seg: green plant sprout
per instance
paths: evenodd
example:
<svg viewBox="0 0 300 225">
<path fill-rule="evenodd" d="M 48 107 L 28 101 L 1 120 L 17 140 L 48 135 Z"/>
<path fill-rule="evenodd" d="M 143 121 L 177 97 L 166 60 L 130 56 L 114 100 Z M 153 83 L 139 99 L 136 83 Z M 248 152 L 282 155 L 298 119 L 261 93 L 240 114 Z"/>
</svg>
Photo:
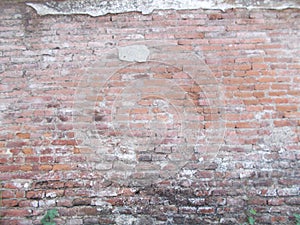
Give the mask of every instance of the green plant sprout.
<svg viewBox="0 0 300 225">
<path fill-rule="evenodd" d="M 250 225 L 254 225 L 255 224 L 255 220 L 253 216 L 255 216 L 257 214 L 256 210 L 252 209 L 250 209 L 249 212 L 250 215 L 248 217 L 248 222 Z"/>
<path fill-rule="evenodd" d="M 300 214 L 294 214 L 294 216 L 296 220 L 296 225 L 300 225 Z"/>
<path fill-rule="evenodd" d="M 59 215 L 57 209 L 51 209 L 49 210 L 48 210 L 45 216 L 41 219 L 41 223 L 44 225 L 56 225 L 55 221 L 54 223 L 54 218 L 58 216 Z"/>
<path fill-rule="evenodd" d="M 255 220 L 254 215 L 255 217 L 257 213 L 256 210 L 252 209 L 251 209 L 246 212 L 247 218 L 247 222 L 246 222 L 240 225 L 253 225 L 255 224 Z"/>
</svg>

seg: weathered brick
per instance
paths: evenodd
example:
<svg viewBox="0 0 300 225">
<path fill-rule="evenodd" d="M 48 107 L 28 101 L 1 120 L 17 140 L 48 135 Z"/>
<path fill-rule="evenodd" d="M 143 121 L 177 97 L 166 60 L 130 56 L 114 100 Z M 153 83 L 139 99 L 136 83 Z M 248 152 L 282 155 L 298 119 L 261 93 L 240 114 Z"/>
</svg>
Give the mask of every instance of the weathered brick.
<svg viewBox="0 0 300 225">
<path fill-rule="evenodd" d="M 203 214 L 214 214 L 215 212 L 215 208 L 213 207 L 199 207 L 197 211 L 198 213 Z"/>
<path fill-rule="evenodd" d="M 20 166 L 14 165 L 10 165 L 4 166 L 6 165 L 0 165 L 0 171 L 3 172 L 9 172 L 18 171 L 20 168 Z"/>
<path fill-rule="evenodd" d="M 91 216 L 99 214 L 97 212 L 97 208 L 93 207 L 82 207 L 78 209 L 78 215 L 89 215 Z"/>
<path fill-rule="evenodd" d="M 279 189 L 278 191 L 278 195 L 281 196 L 295 196 L 299 195 L 300 190 L 299 187 L 295 187 L 293 188 L 289 188 Z"/>
<path fill-rule="evenodd" d="M 82 198 L 78 198 L 73 200 L 73 204 L 74 206 L 87 205 L 91 205 L 91 199 L 87 198 L 86 199 Z"/>
<path fill-rule="evenodd" d="M 20 168 L 20 170 L 25 171 L 29 171 L 33 170 L 33 167 L 30 165 L 22 165 Z"/>
<path fill-rule="evenodd" d="M 30 210 L 22 209 L 5 209 L 7 210 L 3 210 L 2 213 L 3 217 L 25 217 L 30 215 L 31 214 Z"/>
<path fill-rule="evenodd" d="M 180 207 L 179 209 L 179 213 L 182 214 L 196 214 L 197 210 L 197 207 Z"/>
<path fill-rule="evenodd" d="M 26 193 L 26 197 L 29 199 L 40 199 L 44 198 L 45 194 L 45 192 L 43 191 L 29 191 Z"/>
<path fill-rule="evenodd" d="M 7 143 L 6 147 L 9 148 L 20 148 L 24 146 L 26 146 L 27 143 L 22 141 L 11 141 Z"/>
<path fill-rule="evenodd" d="M 30 133 L 18 133 L 15 135 L 21 139 L 30 139 Z"/>
<path fill-rule="evenodd" d="M 67 208 L 63 207 L 59 209 L 59 214 L 60 216 L 73 217 L 78 215 L 78 210 L 80 209 L 76 208 Z"/>
<path fill-rule="evenodd" d="M 51 142 L 53 143 L 51 144 L 56 145 L 68 145 L 75 146 L 76 145 L 76 141 L 74 140 L 55 140 Z"/>
<path fill-rule="evenodd" d="M 220 13 L 213 13 L 208 15 L 209 20 L 220 20 L 224 19 L 222 14 Z"/>
<path fill-rule="evenodd" d="M 19 202 L 18 200 L 14 199 L 3 199 L 2 202 L 2 206 L 9 208 L 10 207 L 14 207 L 18 206 Z"/>
<path fill-rule="evenodd" d="M 3 190 L 1 193 L 1 197 L 4 199 L 8 199 L 16 197 L 15 196 L 15 192 L 13 191 L 7 190 Z"/>
<path fill-rule="evenodd" d="M 66 207 L 72 207 L 73 205 L 72 200 L 70 199 L 58 199 L 57 202 L 57 206 Z"/>
<path fill-rule="evenodd" d="M 300 198 L 298 197 L 292 197 L 294 198 L 289 198 L 285 199 L 285 203 L 289 205 L 300 205 Z"/>
<path fill-rule="evenodd" d="M 25 158 L 25 162 L 28 163 L 38 163 L 39 161 L 39 157 L 37 156 L 26 156 Z"/>
<path fill-rule="evenodd" d="M 22 151 L 24 154 L 29 155 L 33 154 L 33 149 L 31 148 L 24 148 Z"/>
<path fill-rule="evenodd" d="M 29 207 L 37 208 L 38 206 L 38 201 L 36 200 L 24 200 L 19 202 L 19 206 L 22 208 Z"/>
<path fill-rule="evenodd" d="M 197 206 L 201 206 L 205 205 L 205 198 L 189 198 L 188 200 L 191 205 Z"/>
<path fill-rule="evenodd" d="M 53 166 L 51 165 L 40 165 L 39 168 L 39 170 L 45 171 L 49 171 L 53 169 Z"/>
<path fill-rule="evenodd" d="M 72 166 L 71 165 L 63 164 L 54 164 L 53 166 L 53 170 L 56 171 L 58 171 L 71 170 Z"/>
<path fill-rule="evenodd" d="M 46 198 L 53 198 L 62 197 L 64 194 L 64 190 L 47 190 L 45 194 Z"/>
<path fill-rule="evenodd" d="M 190 32 L 186 32 L 182 33 L 180 32 L 176 34 L 175 33 L 175 38 L 182 39 L 200 39 L 204 38 L 204 33 L 200 32 L 199 33 L 197 32 L 194 33 Z"/>
<path fill-rule="evenodd" d="M 297 111 L 297 106 L 295 105 L 280 105 L 275 108 L 279 111 L 288 112 Z"/>
</svg>

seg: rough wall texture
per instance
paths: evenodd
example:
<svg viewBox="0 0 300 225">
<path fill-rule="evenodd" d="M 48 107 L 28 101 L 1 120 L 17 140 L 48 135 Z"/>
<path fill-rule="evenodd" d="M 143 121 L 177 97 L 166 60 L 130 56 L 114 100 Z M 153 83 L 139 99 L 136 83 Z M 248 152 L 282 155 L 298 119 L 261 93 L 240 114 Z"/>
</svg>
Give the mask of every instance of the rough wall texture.
<svg viewBox="0 0 300 225">
<path fill-rule="evenodd" d="M 300 31 L 299 22 L 300 12 L 297 8 L 277 11 L 258 9 L 254 10 L 240 9 L 222 11 L 216 10 L 173 10 L 155 11 L 151 14 L 130 13 L 92 18 L 81 15 L 59 16 L 38 16 L 32 8 L 22 3 L 1 4 L 0 25 L 0 136 L 1 224 L 38 224 L 47 210 L 53 208 L 59 211 L 58 224 L 240 224 L 247 221 L 250 209 L 256 209 L 255 219 L 257 224 L 296 224 L 295 214 L 299 214 L 300 152 L 299 138 L 300 132 Z"/>
<path fill-rule="evenodd" d="M 58 1 L 39 3 L 26 3 L 36 9 L 40 15 L 55 14 L 86 14 L 94 16 L 104 15 L 110 13 L 139 12 L 146 14 L 153 12 L 153 10 L 172 9 L 178 10 L 189 9 L 218 9 L 225 10 L 231 8 L 245 8 L 254 9 L 258 8 L 263 9 L 275 9 L 300 8 L 300 2 L 297 0 L 287 0 L 283 1 L 277 0 L 209 0 L 175 0 L 171 1 L 159 0 L 108 0 L 110 1 L 102 0 L 67 0 L 62 2 Z"/>
</svg>

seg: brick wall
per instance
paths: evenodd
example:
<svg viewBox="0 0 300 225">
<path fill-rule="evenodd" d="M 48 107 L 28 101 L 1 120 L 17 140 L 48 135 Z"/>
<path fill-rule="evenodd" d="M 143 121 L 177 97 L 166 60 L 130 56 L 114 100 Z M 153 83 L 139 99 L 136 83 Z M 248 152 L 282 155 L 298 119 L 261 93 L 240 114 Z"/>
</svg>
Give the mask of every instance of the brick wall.
<svg viewBox="0 0 300 225">
<path fill-rule="evenodd" d="M 223 12 L 216 10 L 156 11 L 148 15 L 132 13 L 94 17 L 80 15 L 60 16 L 38 16 L 34 10 L 23 3 L 1 4 L 0 35 L 0 138 L 1 224 L 38 224 L 48 209 L 58 209 L 57 224 L 240 224 L 247 221 L 250 209 L 257 210 L 256 224 L 296 224 L 295 214 L 300 214 L 299 175 L 300 93 L 300 79 L 299 10 L 254 10 L 236 9 Z M 131 47 L 146 48 L 149 54 L 145 62 L 131 62 L 120 60 L 119 51 L 124 47 Z"/>
</svg>

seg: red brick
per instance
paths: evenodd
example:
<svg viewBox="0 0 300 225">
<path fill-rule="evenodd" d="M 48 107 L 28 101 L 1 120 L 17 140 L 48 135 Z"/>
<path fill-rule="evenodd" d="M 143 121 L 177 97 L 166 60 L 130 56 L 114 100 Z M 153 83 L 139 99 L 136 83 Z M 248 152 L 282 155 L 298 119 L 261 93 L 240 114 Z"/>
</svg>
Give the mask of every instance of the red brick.
<svg viewBox="0 0 300 225">
<path fill-rule="evenodd" d="M 263 92 L 255 92 L 254 91 L 253 96 L 257 98 L 261 98 L 265 97 L 265 93 Z"/>
<path fill-rule="evenodd" d="M 299 188 L 295 187 L 296 188 L 289 188 L 279 189 L 278 191 L 278 195 L 281 196 L 298 196 L 300 191 Z"/>
<path fill-rule="evenodd" d="M 17 133 L 17 135 L 16 133 L 17 137 L 19 137 L 21 139 L 30 139 L 30 133 Z"/>
<path fill-rule="evenodd" d="M 258 81 L 262 83 L 266 83 L 275 82 L 275 78 L 273 77 L 262 77 L 258 78 Z"/>
<path fill-rule="evenodd" d="M 288 104 L 289 103 L 289 99 L 283 98 L 277 98 L 273 100 L 274 103 L 279 104 Z"/>
<path fill-rule="evenodd" d="M 219 20 L 223 19 L 223 15 L 219 13 L 212 13 L 214 14 L 209 14 L 208 16 L 210 21 L 211 20 Z"/>
<path fill-rule="evenodd" d="M 71 170 L 72 168 L 72 166 L 67 164 L 55 164 L 54 166 L 53 164 L 53 169 L 54 171 L 58 171 Z"/>
<path fill-rule="evenodd" d="M 45 194 L 44 191 L 30 191 L 26 193 L 26 197 L 30 199 L 40 199 L 44 198 Z"/>
<path fill-rule="evenodd" d="M 287 92 L 285 91 L 270 91 L 269 94 L 271 96 L 285 96 Z"/>
<path fill-rule="evenodd" d="M 279 84 L 272 84 L 271 86 L 272 90 L 289 90 L 291 86 L 288 84 L 283 84 L 277 83 Z"/>
<path fill-rule="evenodd" d="M 199 207 L 197 211 L 197 213 L 204 214 L 214 214 L 215 212 L 215 208 L 211 207 Z"/>
<path fill-rule="evenodd" d="M 146 114 L 150 111 L 149 110 L 148 108 L 135 108 L 137 109 L 133 109 L 129 112 L 132 114 Z"/>
<path fill-rule="evenodd" d="M 294 119 L 299 118 L 300 118 L 300 112 L 286 112 L 285 114 L 284 112 L 284 117 L 287 118 L 296 118 Z"/>
<path fill-rule="evenodd" d="M 298 205 L 299 207 L 300 203 L 300 198 L 298 197 L 292 197 L 294 198 L 289 198 L 285 199 L 285 203 L 289 205 Z"/>
<path fill-rule="evenodd" d="M 17 191 L 16 194 L 16 198 L 25 198 L 25 191 L 21 190 L 23 191 Z"/>
<path fill-rule="evenodd" d="M 1 197 L 4 199 L 8 199 L 16 197 L 15 196 L 15 192 L 7 190 L 3 190 L 1 194 Z"/>
<path fill-rule="evenodd" d="M 270 199 L 267 201 L 268 205 L 275 206 L 279 206 L 284 204 L 284 199 L 282 198 L 273 198 L 275 199 Z"/>
<path fill-rule="evenodd" d="M 218 45 L 206 45 L 208 46 L 203 46 L 202 49 L 204 51 L 221 51 L 222 49 L 222 47 Z"/>
<path fill-rule="evenodd" d="M 195 176 L 199 178 L 199 179 L 208 178 L 213 178 L 214 176 L 213 172 L 209 171 L 200 171 L 196 173 Z"/>
<path fill-rule="evenodd" d="M 74 217 L 79 215 L 78 210 L 78 208 L 68 208 L 62 207 L 64 208 L 60 208 L 59 211 L 59 215 L 61 216 Z M 82 214 L 81 212 L 81 215 L 88 215 L 86 214 Z"/>
<path fill-rule="evenodd" d="M 91 205 L 91 199 L 87 198 L 77 198 L 73 200 L 72 204 L 75 206 L 87 205 Z"/>
<path fill-rule="evenodd" d="M 11 141 L 7 143 L 6 147 L 9 148 L 20 148 L 24 146 L 26 146 L 27 143 L 26 142 L 18 141 Z"/>
<path fill-rule="evenodd" d="M 235 97 L 244 98 L 249 98 L 253 97 L 253 93 L 251 92 L 235 92 L 234 95 Z"/>
<path fill-rule="evenodd" d="M 258 205 L 260 206 L 265 205 L 267 204 L 267 200 L 265 198 L 253 197 L 254 198 L 250 198 L 249 201 L 247 201 L 248 204 L 253 205 Z"/>
<path fill-rule="evenodd" d="M 20 168 L 20 166 L 14 165 L 6 165 L 8 166 L 4 165 L 0 165 L 0 171 L 3 172 L 9 172 L 18 171 Z"/>
<path fill-rule="evenodd" d="M 31 148 L 25 148 L 21 151 L 26 155 L 34 154 L 33 153 L 33 149 Z"/>
<path fill-rule="evenodd" d="M 36 200 L 24 200 L 19 202 L 19 207 L 23 208 L 28 207 L 38 207 L 38 201 Z"/>
<path fill-rule="evenodd" d="M 64 194 L 64 190 L 47 190 L 45 196 L 48 198 L 53 198 L 62 197 Z M 55 186 L 54 188 L 60 188 L 59 186 Z"/>
<path fill-rule="evenodd" d="M 75 146 L 76 145 L 76 141 L 74 140 L 55 140 L 50 144 L 57 145 L 68 145 Z"/>
<path fill-rule="evenodd" d="M 268 65 L 267 64 L 257 63 L 253 63 L 252 66 L 253 70 L 267 70 L 268 69 Z"/>
<path fill-rule="evenodd" d="M 39 162 L 39 157 L 37 156 L 26 156 L 25 158 L 25 162 L 28 163 L 35 163 Z"/>
<path fill-rule="evenodd" d="M 21 167 L 20 165 L 20 170 L 25 171 L 30 171 L 34 168 L 30 165 L 22 165 Z"/>
<path fill-rule="evenodd" d="M 30 210 L 22 209 L 7 209 L 2 211 L 2 216 L 5 217 L 25 217 L 30 215 L 31 214 Z"/>
<path fill-rule="evenodd" d="M 57 206 L 66 207 L 72 207 L 73 205 L 72 200 L 70 199 L 58 199 L 57 202 Z"/>
<path fill-rule="evenodd" d="M 179 32 L 175 34 L 175 38 L 182 39 L 200 39 L 204 38 L 204 33 L 200 32 L 201 33 L 196 32 L 194 33 L 187 32 L 181 33 Z"/>
<path fill-rule="evenodd" d="M 247 105 L 255 105 L 259 104 L 262 100 L 258 101 L 260 100 L 254 99 L 246 99 L 248 100 L 243 100 L 244 104 Z"/>
<path fill-rule="evenodd" d="M 277 111 L 286 112 L 290 112 L 297 111 L 297 106 L 295 105 L 278 105 L 276 108 Z"/>
<path fill-rule="evenodd" d="M 236 124 L 236 127 L 239 128 L 251 128 L 260 127 L 260 124 L 259 123 L 247 122 L 240 122 Z"/>
<path fill-rule="evenodd" d="M 39 170 L 45 171 L 49 171 L 53 169 L 53 166 L 51 165 L 46 165 L 48 164 L 44 165 L 40 165 L 39 167 Z"/>
<path fill-rule="evenodd" d="M 284 224 L 288 221 L 286 217 L 282 216 L 271 216 L 271 223 L 275 223 Z"/>
<path fill-rule="evenodd" d="M 260 76 L 260 72 L 256 70 L 249 70 L 245 72 L 245 76 L 249 77 L 253 76 L 252 77 Z"/>
<path fill-rule="evenodd" d="M 19 202 L 17 199 L 11 199 L 5 200 L 7 199 L 3 199 L 2 202 L 2 206 L 7 207 L 14 207 L 18 206 Z"/>
<path fill-rule="evenodd" d="M 89 215 L 91 216 L 96 215 L 98 214 L 97 209 L 96 207 L 81 207 L 83 208 L 79 208 L 78 213 L 78 215 Z"/>
<path fill-rule="evenodd" d="M 106 201 L 111 204 L 113 206 L 122 206 L 126 203 L 123 202 L 126 200 L 121 197 L 117 197 L 115 198 L 111 198 Z"/>
<path fill-rule="evenodd" d="M 51 156 L 41 156 L 40 158 L 40 162 L 43 163 L 54 163 L 55 161 L 55 157 Z"/>
<path fill-rule="evenodd" d="M 269 84 L 263 84 L 265 83 L 261 84 L 256 84 L 255 86 L 255 90 L 269 90 L 270 86 Z"/>
<path fill-rule="evenodd" d="M 251 68 L 252 68 L 250 64 L 240 64 L 235 66 L 234 65 L 234 69 L 240 71 L 238 70 L 243 71 L 251 70 Z"/>
<path fill-rule="evenodd" d="M 196 214 L 197 210 L 197 207 L 180 207 L 179 209 L 179 213 L 182 214 Z"/>
</svg>

